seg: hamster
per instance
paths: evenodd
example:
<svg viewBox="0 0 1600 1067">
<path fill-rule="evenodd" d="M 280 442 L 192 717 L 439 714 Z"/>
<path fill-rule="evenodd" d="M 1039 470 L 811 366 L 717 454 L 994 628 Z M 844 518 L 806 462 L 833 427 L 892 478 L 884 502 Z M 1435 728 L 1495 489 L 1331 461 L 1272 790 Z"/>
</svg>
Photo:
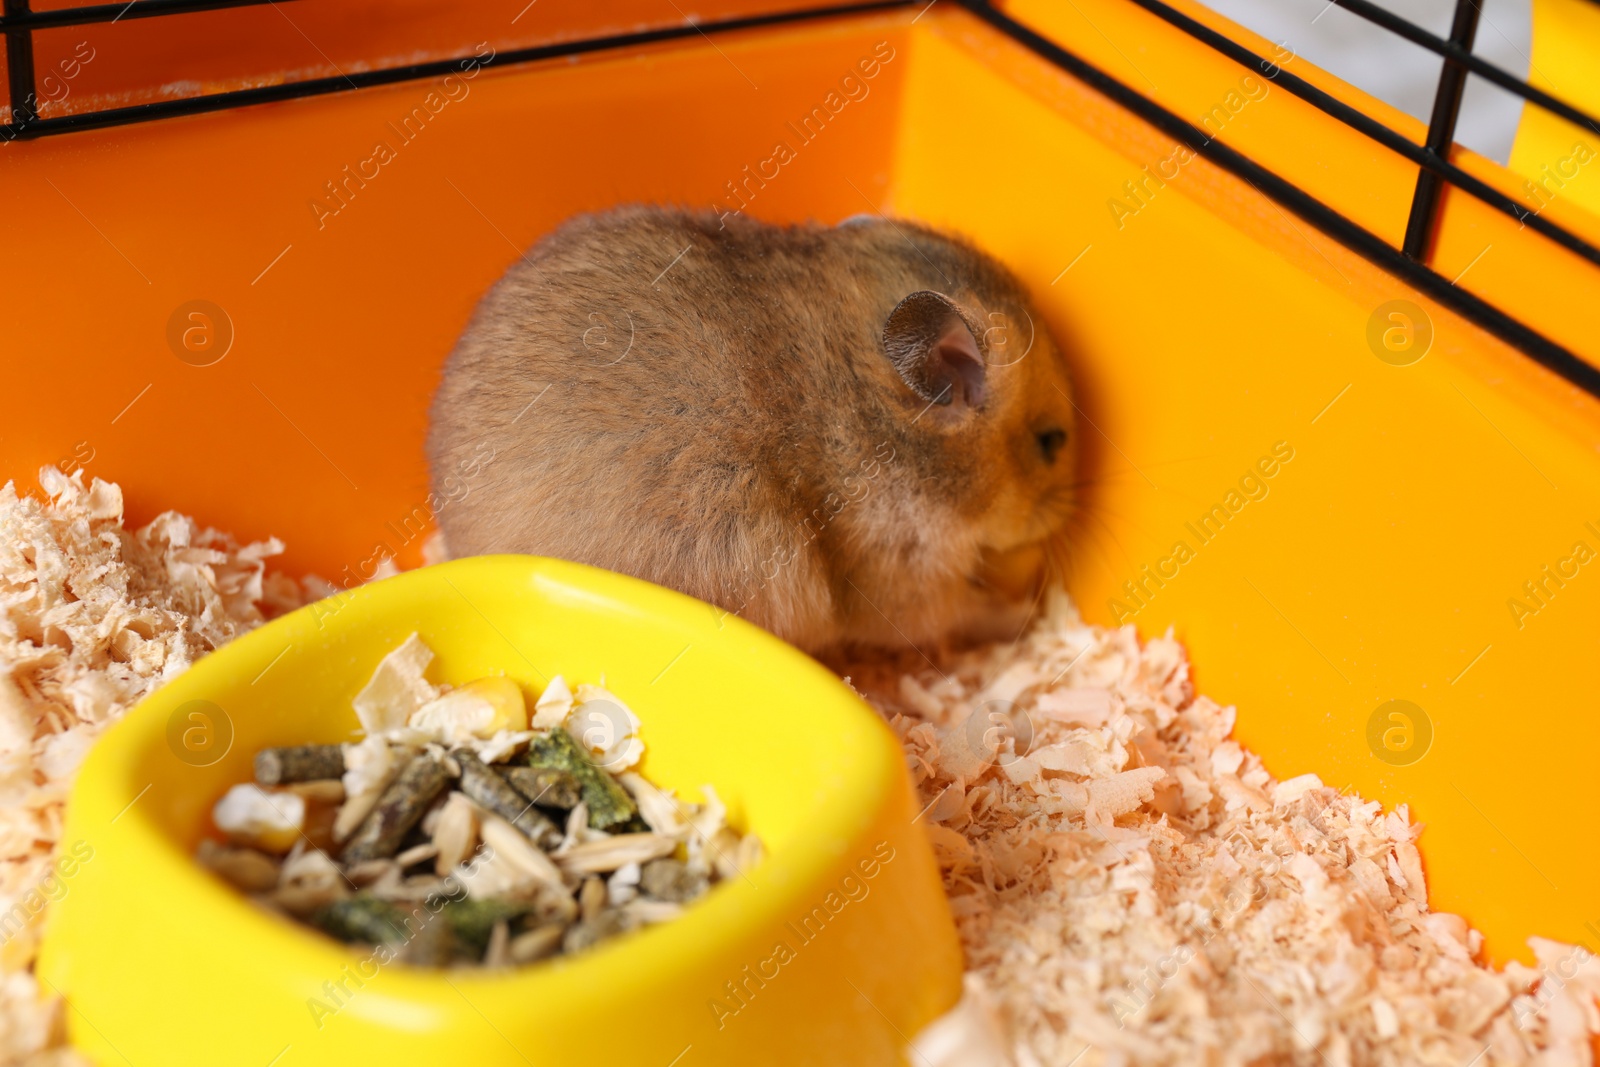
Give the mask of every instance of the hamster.
<svg viewBox="0 0 1600 1067">
<path fill-rule="evenodd" d="M 572 218 L 540 241 L 485 295 L 447 362 L 432 407 L 427 447 L 435 490 L 470 465 L 476 483 L 449 494 L 437 517 L 448 554 L 529 553 L 585 562 L 666 585 L 741 616 L 812 654 L 851 647 L 939 647 L 1017 635 L 1063 556 L 1075 481 L 1074 401 L 1063 356 L 1019 282 L 998 262 L 962 240 L 908 221 L 859 216 L 837 226 L 779 226 L 710 213 L 638 206 Z"/>
</svg>

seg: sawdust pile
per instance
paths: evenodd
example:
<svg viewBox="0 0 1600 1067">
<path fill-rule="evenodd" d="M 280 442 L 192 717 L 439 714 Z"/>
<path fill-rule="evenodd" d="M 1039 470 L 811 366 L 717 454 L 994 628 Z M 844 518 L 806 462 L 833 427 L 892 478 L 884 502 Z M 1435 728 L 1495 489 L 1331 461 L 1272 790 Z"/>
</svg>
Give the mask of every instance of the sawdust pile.
<svg viewBox="0 0 1600 1067">
<path fill-rule="evenodd" d="M 1494 970 L 1477 961 L 1481 938 L 1456 916 L 1429 912 L 1414 826 L 1403 807 L 1393 812 L 1325 787 L 1313 774 L 1278 783 L 1229 737 L 1234 712 L 1193 694 L 1180 645 L 1083 625 L 1062 595 L 1027 637 L 930 666 L 920 660 L 853 665 L 849 673 L 902 737 L 967 952 L 969 997 L 919 1039 L 915 1062 L 930 1067 L 1283 1064 L 1573 1067 L 1591 1064 L 1590 1039 L 1600 1031 L 1600 963 L 1583 949 L 1532 939 L 1541 967 Z M 283 549 L 276 539 L 245 545 L 170 511 L 135 533 L 124 530 L 120 489 L 44 471 L 45 502 L 0 488 L 0 1065 L 75 1067 L 83 1062 L 61 1046 L 61 1013 L 31 973 L 69 783 L 94 738 L 141 697 L 235 635 L 334 588 L 266 573 L 265 561 Z"/>
<path fill-rule="evenodd" d="M 1133 631 L 1088 627 L 1062 594 L 1023 641 L 974 652 L 939 669 L 921 661 L 853 666 L 851 680 L 884 710 L 905 745 L 968 957 L 968 996 L 962 1007 L 921 1037 L 923 1067 L 998 1065 L 1392 1065 L 1576 1067 L 1591 1064 L 1591 1038 L 1600 1032 L 1600 961 L 1582 948 L 1531 938 L 1539 968 L 1512 963 L 1501 973 L 1478 961 L 1481 936 L 1456 915 L 1429 912 L 1415 825 L 1403 805 L 1394 812 L 1327 787 L 1313 774 L 1275 782 L 1256 756 L 1229 739 L 1235 713 L 1192 691 L 1184 651 L 1169 637 L 1140 645 Z"/>
<path fill-rule="evenodd" d="M 170 511 L 136 532 L 124 530 L 122 491 L 98 479 L 85 489 L 81 469 L 70 479 L 50 467 L 39 476 L 48 501 L 18 494 L 12 482 L 0 489 L 0 1063 L 77 1064 L 83 1061 L 60 1048 L 60 1010 L 41 992 L 31 971 L 43 916 L 50 899 L 71 890 L 52 869 L 51 857 L 60 837 L 64 804 L 76 770 L 95 739 L 139 699 L 210 651 L 275 614 L 329 591 L 265 573 L 265 560 L 284 549 L 276 539 L 245 545 Z"/>
</svg>

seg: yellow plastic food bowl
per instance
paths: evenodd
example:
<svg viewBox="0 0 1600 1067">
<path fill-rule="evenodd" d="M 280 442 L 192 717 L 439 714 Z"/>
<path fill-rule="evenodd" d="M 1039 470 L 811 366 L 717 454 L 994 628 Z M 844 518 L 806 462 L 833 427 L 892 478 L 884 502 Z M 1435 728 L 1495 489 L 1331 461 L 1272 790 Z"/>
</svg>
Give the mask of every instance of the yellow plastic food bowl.
<svg viewBox="0 0 1600 1067">
<path fill-rule="evenodd" d="M 891 733 L 838 678 L 770 635 L 695 600 L 630 578 L 557 560 L 503 556 L 463 560 L 404 574 L 287 615 L 218 650 L 138 706 L 88 756 L 71 799 L 62 852 L 78 858 L 50 919 L 39 970 L 46 990 L 65 994 L 72 1041 L 100 1064 L 222 1065 L 401 1064 L 545 1065 L 880 1064 L 903 1062 L 905 1039 L 955 1003 L 960 989 L 961 955 L 932 854 L 919 828 L 902 754 Z M 642 719 L 646 775 L 694 801 L 708 782 L 727 803 L 732 823 L 761 837 L 768 854 L 756 870 L 722 885 L 676 920 L 604 944 L 587 954 L 500 973 L 380 967 L 355 951 L 261 911 L 191 860 L 214 802 L 230 784 L 250 779 L 252 755 L 263 746 L 348 740 L 357 732 L 351 701 L 383 655 L 415 631 L 437 652 L 432 680 L 454 684 L 504 671 L 534 696 L 551 676 L 607 683 Z"/>
</svg>

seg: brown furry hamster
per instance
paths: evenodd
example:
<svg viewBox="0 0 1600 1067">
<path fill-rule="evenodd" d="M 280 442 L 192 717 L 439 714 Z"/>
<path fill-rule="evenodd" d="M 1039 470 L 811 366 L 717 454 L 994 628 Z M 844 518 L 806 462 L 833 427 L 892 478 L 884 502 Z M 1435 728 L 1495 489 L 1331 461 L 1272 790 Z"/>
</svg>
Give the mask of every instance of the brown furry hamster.
<svg viewBox="0 0 1600 1067">
<path fill-rule="evenodd" d="M 812 653 L 852 644 L 889 647 L 1011 637 L 1024 625 L 1062 541 L 1074 485 L 1074 406 L 1062 357 L 1018 282 L 997 262 L 962 241 L 909 222 L 860 217 L 835 226 L 772 226 L 748 219 L 650 207 L 631 207 L 571 219 L 541 241 L 486 294 L 445 367 L 432 408 L 428 446 L 435 487 L 471 463 L 477 483 L 438 514 L 451 556 L 514 552 L 561 557 L 632 574 L 720 605 Z"/>
</svg>

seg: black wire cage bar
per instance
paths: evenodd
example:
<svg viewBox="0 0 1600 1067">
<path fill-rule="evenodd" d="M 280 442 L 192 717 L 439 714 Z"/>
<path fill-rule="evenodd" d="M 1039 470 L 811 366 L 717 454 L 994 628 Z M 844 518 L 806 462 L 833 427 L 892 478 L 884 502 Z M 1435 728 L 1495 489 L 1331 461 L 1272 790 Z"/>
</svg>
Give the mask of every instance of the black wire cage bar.
<svg viewBox="0 0 1600 1067">
<path fill-rule="evenodd" d="M 1427 137 L 1421 145 L 1161 0 L 1129 0 L 1202 44 L 1263 75 L 1325 113 L 1419 166 L 1403 245 L 1394 246 L 1326 204 L 1141 93 L 1070 52 L 985 0 L 957 0 L 966 10 L 1230 172 L 1356 252 L 1490 332 L 1591 395 L 1600 397 L 1600 369 L 1432 269 L 1426 261 L 1438 221 L 1439 193 L 1449 185 L 1507 215 L 1595 266 L 1600 266 L 1600 248 L 1461 169 L 1449 160 L 1466 74 L 1491 70 L 1497 84 L 1516 83 L 1524 100 L 1600 134 L 1600 121 L 1571 105 L 1557 101 L 1513 75 L 1469 55 L 1479 15 L 1479 0 L 1457 0 L 1451 40 L 1446 41 L 1364 0 L 1330 0 L 1343 6 L 1360 5 L 1359 14 L 1383 13 L 1370 21 L 1394 32 L 1402 24 L 1408 37 L 1426 38 L 1443 60 Z"/>
</svg>

